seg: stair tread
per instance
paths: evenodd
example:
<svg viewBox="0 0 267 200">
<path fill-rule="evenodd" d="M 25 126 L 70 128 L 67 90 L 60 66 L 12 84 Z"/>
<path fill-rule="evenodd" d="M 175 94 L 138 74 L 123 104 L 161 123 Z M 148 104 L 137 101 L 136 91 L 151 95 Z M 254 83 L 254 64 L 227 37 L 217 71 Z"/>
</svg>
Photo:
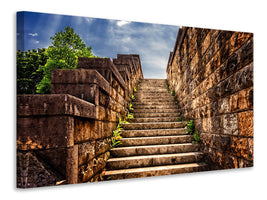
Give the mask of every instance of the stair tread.
<svg viewBox="0 0 267 200">
<path fill-rule="evenodd" d="M 186 164 L 182 164 L 170 165 L 158 166 L 148 167 L 138 168 L 122 169 L 106 171 L 105 174 L 107 176 L 115 174 L 119 174 L 121 173 L 125 174 L 130 173 L 141 172 L 156 171 L 160 170 L 160 171 L 164 170 L 175 169 L 180 168 L 178 169 L 184 168 L 201 167 L 202 167 L 206 166 L 206 163 L 190 163 Z"/>
<path fill-rule="evenodd" d="M 186 143 L 181 143 L 179 144 L 165 144 L 149 145 L 137 146 L 121 147 L 117 147 L 110 150 L 113 151 L 126 150 L 128 149 L 143 148 L 151 148 L 164 147 L 179 146 L 198 146 L 198 144 Z"/>
<path fill-rule="evenodd" d="M 184 152 L 186 153 L 181 153 L 165 154 L 161 154 L 149 155 L 135 156 L 121 157 L 111 158 L 107 161 L 110 162 L 118 161 L 131 160 L 138 160 L 142 159 L 157 158 L 171 157 L 176 156 L 182 157 L 183 156 L 195 156 L 204 154 L 201 152 Z"/>
<path fill-rule="evenodd" d="M 122 132 L 142 132 L 140 131 L 147 132 L 155 132 L 159 131 L 162 132 L 163 130 L 167 132 L 168 131 L 180 131 L 185 129 L 183 128 L 169 128 L 167 129 L 143 129 L 137 130 L 139 129 L 126 130 L 122 130 Z M 180 133 L 179 135 L 181 135 Z"/>
<path fill-rule="evenodd" d="M 133 124 L 169 124 L 167 123 L 172 124 L 184 124 L 187 122 L 142 122 L 138 123 L 130 123 L 124 124 L 122 125 Z"/>
<path fill-rule="evenodd" d="M 150 139 L 154 139 L 169 138 L 173 138 L 188 137 L 193 137 L 190 135 L 183 134 L 185 135 L 179 135 L 163 136 L 152 136 L 138 137 L 122 138 L 119 140 L 131 140 L 129 139 L 134 140 L 141 140 Z"/>
</svg>

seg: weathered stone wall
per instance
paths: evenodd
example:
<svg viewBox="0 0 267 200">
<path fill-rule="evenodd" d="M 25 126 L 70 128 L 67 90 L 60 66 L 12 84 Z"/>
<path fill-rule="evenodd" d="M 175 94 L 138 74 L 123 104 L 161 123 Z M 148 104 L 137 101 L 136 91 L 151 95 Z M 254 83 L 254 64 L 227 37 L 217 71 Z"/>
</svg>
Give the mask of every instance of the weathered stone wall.
<svg viewBox="0 0 267 200">
<path fill-rule="evenodd" d="M 206 155 L 207 162 L 211 164 L 212 169 L 217 169 L 247 167 L 253 166 L 253 33 L 248 33 L 183 27 L 179 31 L 174 49 L 170 54 L 167 70 L 167 78 L 170 89 L 174 91 L 182 117 L 185 119 L 193 119 L 196 125 L 196 129 L 200 132 L 202 148 Z"/>
<path fill-rule="evenodd" d="M 124 118 L 128 110 L 128 106 L 131 93 L 117 68 L 110 59 L 90 58 L 79 58 L 79 69 L 69 70 L 53 70 L 52 75 L 51 95 L 18 95 L 17 101 L 17 187 L 28 187 L 45 186 L 49 185 L 78 183 L 101 180 L 101 173 L 104 168 L 109 157 L 109 151 L 111 147 L 111 140 L 112 132 L 116 127 L 119 118 Z M 143 75 L 139 73 L 131 73 L 128 77 L 128 83 L 132 85 L 131 80 L 138 80 L 143 78 Z"/>
</svg>

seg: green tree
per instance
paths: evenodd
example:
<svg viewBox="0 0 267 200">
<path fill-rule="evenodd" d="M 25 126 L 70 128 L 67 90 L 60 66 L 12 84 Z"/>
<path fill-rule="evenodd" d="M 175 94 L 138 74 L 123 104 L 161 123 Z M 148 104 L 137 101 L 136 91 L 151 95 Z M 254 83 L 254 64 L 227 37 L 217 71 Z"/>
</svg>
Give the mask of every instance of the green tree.
<svg viewBox="0 0 267 200">
<path fill-rule="evenodd" d="M 87 47 L 78 34 L 77 35 L 71 27 L 67 26 L 63 31 L 56 33 L 54 37 L 51 37 L 52 41 L 52 46 L 49 46 L 46 51 L 46 55 L 48 59 L 45 65 L 40 67 L 37 71 L 43 71 L 44 75 L 43 79 L 41 81 L 37 86 L 37 93 L 50 93 L 51 83 L 51 75 L 52 69 L 76 69 L 78 64 L 78 57 L 95 57 L 91 51 L 91 47 Z"/>
<path fill-rule="evenodd" d="M 47 57 L 45 54 L 45 50 L 43 47 L 42 49 L 23 51 L 18 50 L 17 53 L 17 94 L 35 94 L 36 92 L 36 85 L 41 81 L 43 77 L 43 73 L 42 70 L 38 70 L 40 66 L 44 66 L 47 61 Z"/>
</svg>

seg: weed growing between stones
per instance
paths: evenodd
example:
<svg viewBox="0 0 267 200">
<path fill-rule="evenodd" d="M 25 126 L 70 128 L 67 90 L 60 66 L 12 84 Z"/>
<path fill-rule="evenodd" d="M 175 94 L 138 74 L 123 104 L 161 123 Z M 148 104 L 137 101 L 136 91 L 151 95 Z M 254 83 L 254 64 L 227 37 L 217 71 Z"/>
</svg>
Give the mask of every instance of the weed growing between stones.
<svg viewBox="0 0 267 200">
<path fill-rule="evenodd" d="M 194 141 L 191 143 L 196 144 L 200 141 L 200 137 L 198 129 L 196 132 L 195 127 L 195 125 L 193 120 L 189 120 L 191 121 L 187 122 L 185 127 L 186 131 L 185 133 L 192 135 L 193 135 Z"/>
<path fill-rule="evenodd" d="M 183 118 L 182 117 L 178 117 L 178 122 L 183 122 Z"/>
<path fill-rule="evenodd" d="M 130 123 L 125 120 L 121 120 L 121 118 L 119 118 L 119 122 L 116 128 L 113 132 L 113 134 L 111 138 L 111 147 L 116 147 L 120 145 L 122 143 L 120 139 L 122 138 L 121 135 L 121 131 L 123 130 L 122 125 L 123 124 L 125 124 Z"/>
</svg>

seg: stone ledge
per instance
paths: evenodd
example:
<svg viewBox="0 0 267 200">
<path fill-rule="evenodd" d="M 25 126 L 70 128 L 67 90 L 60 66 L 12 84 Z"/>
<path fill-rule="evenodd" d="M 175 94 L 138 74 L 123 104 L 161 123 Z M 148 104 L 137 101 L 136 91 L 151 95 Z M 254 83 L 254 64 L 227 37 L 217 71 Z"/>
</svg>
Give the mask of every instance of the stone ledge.
<svg viewBox="0 0 267 200">
<path fill-rule="evenodd" d="M 108 93 L 110 93 L 110 85 L 109 83 L 97 70 L 93 69 L 72 69 L 66 70 L 58 69 L 52 71 L 52 85 L 55 84 L 95 84 L 99 85 L 99 87 Z"/>
<path fill-rule="evenodd" d="M 80 57 L 78 60 L 78 69 L 97 69 L 102 75 L 104 77 L 110 82 L 111 81 L 109 75 L 110 75 L 107 70 L 107 69 L 111 71 L 114 77 L 119 83 L 123 89 L 126 89 L 127 87 L 123 79 L 115 66 L 109 58 L 84 58 Z M 102 70 L 105 69 L 104 71 Z"/>
<path fill-rule="evenodd" d="M 78 117 L 82 117 L 94 119 L 96 118 L 96 109 L 95 105 L 86 101 L 80 99 L 71 95 L 65 94 L 50 94 L 46 95 L 17 95 L 17 116 L 19 117 L 51 115 L 65 115 Z"/>
</svg>

